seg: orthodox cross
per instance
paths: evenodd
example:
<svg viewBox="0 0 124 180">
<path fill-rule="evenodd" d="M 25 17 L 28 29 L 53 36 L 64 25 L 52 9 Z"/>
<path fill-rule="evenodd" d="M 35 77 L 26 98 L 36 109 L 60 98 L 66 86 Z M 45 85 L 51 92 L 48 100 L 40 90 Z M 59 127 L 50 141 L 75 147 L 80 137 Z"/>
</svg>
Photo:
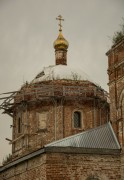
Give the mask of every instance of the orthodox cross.
<svg viewBox="0 0 124 180">
<path fill-rule="evenodd" d="M 60 33 L 62 30 L 62 28 L 61 21 L 65 21 L 64 20 L 60 14 L 59 16 L 55 19 L 59 21 L 59 24 L 58 24 L 60 28 L 59 29 Z"/>
</svg>

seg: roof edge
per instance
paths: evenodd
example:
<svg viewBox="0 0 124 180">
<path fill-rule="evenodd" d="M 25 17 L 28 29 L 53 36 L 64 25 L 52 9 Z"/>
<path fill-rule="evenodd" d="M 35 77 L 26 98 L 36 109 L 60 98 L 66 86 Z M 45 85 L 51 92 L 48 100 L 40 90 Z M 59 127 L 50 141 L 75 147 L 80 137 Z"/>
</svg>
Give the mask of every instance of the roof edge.
<svg viewBox="0 0 124 180">
<path fill-rule="evenodd" d="M 124 38 L 121 39 L 121 40 L 111 46 L 111 47 L 106 53 L 107 57 L 111 52 L 112 51 L 122 44 L 124 42 Z"/>
<path fill-rule="evenodd" d="M 74 154 L 89 154 L 93 155 L 91 154 L 102 155 L 120 155 L 121 151 L 121 149 L 98 149 L 94 148 L 94 149 L 89 148 L 75 147 L 56 147 L 50 146 L 52 147 L 46 147 L 38 150 L 23 157 L 11 162 L 10 163 L 5 165 L 1 167 L 0 168 L 0 172 L 2 172 L 18 164 L 22 163 L 27 160 L 31 159 L 39 155 L 46 153 L 65 153 L 69 154 L 67 153 Z"/>
<path fill-rule="evenodd" d="M 121 149 L 120 145 L 114 131 L 110 122 L 108 122 L 109 127 L 112 133 L 118 147 L 118 149 Z"/>
<path fill-rule="evenodd" d="M 119 155 L 121 151 L 120 149 L 104 149 L 100 148 L 102 149 L 95 148 L 91 148 L 75 147 L 68 146 L 66 147 L 58 146 L 54 147 L 56 146 L 51 146 L 49 147 L 45 147 L 45 151 L 47 152 L 60 153 L 68 153 L 83 154 L 89 154 L 104 155 Z"/>
<path fill-rule="evenodd" d="M 43 148 L 41 149 L 40 149 L 36 151 L 24 156 L 19 158 L 19 159 L 14 160 L 11 162 L 1 167 L 0 168 L 0 172 L 1 172 L 9 168 L 11 168 L 11 167 L 23 162 L 37 156 L 41 154 L 45 153 L 45 149 Z"/>
</svg>

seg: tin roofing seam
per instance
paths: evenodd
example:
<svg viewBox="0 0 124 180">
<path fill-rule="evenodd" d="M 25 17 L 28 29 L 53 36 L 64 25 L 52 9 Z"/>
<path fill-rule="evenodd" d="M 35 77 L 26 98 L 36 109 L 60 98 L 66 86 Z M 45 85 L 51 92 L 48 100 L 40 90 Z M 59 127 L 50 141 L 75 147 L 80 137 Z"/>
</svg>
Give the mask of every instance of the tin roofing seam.
<svg viewBox="0 0 124 180">
<path fill-rule="evenodd" d="M 107 124 L 100 126 L 96 128 L 91 129 L 75 135 L 73 135 L 51 143 L 46 145 L 45 147 L 55 146 L 59 147 L 68 147 L 66 146 L 75 147 L 91 148 L 108 149 L 120 149 L 120 146 L 118 141 L 116 137 L 110 122 L 107 123 Z"/>
</svg>

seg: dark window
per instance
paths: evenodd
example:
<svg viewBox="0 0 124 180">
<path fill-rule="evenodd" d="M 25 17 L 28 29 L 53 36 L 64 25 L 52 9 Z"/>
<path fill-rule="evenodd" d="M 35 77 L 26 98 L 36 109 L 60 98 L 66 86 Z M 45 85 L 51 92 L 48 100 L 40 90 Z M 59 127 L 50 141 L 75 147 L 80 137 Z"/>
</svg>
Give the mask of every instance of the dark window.
<svg viewBox="0 0 124 180">
<path fill-rule="evenodd" d="M 87 180 L 99 180 L 99 178 L 97 177 L 91 176 L 86 179 Z"/>
<path fill-rule="evenodd" d="M 21 129 L 22 131 L 21 126 L 22 128 L 21 118 L 19 116 L 18 121 L 18 133 L 21 133 Z"/>
<path fill-rule="evenodd" d="M 81 112 L 77 111 L 75 111 L 74 114 L 74 128 L 81 128 Z"/>
</svg>

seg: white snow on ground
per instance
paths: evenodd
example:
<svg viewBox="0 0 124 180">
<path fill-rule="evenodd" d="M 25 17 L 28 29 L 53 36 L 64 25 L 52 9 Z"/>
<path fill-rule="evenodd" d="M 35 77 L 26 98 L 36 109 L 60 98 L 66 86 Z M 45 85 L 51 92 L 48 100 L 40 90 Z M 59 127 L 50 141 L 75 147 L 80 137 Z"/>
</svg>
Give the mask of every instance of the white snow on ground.
<svg viewBox="0 0 124 180">
<path fill-rule="evenodd" d="M 78 67 L 78 69 L 70 67 L 66 65 L 56 65 L 52 66 L 44 67 L 42 71 L 38 74 L 32 82 L 33 83 L 44 81 L 51 80 L 67 79 L 70 80 L 87 80 L 91 82 L 93 82 L 86 73 L 85 73 L 80 69 Z"/>
</svg>

